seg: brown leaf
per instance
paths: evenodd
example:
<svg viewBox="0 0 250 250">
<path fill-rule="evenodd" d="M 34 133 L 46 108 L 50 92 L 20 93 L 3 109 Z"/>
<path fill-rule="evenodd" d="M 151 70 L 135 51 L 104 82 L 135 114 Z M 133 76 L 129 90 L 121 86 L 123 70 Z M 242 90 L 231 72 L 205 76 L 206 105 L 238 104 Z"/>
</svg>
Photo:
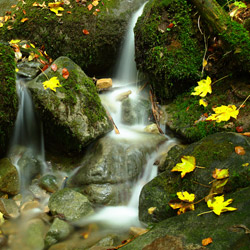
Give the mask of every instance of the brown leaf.
<svg viewBox="0 0 250 250">
<path fill-rule="evenodd" d="M 63 68 L 62 72 L 62 76 L 66 79 L 68 79 L 69 75 L 69 73 L 67 69 L 65 68 Z"/>
<path fill-rule="evenodd" d="M 246 153 L 244 148 L 240 146 L 236 146 L 235 149 L 236 154 L 241 155 L 245 155 L 245 153 Z"/>
<path fill-rule="evenodd" d="M 205 246 L 206 246 L 212 243 L 213 241 L 214 240 L 210 237 L 208 238 L 206 238 L 202 240 L 202 245 Z"/>
</svg>

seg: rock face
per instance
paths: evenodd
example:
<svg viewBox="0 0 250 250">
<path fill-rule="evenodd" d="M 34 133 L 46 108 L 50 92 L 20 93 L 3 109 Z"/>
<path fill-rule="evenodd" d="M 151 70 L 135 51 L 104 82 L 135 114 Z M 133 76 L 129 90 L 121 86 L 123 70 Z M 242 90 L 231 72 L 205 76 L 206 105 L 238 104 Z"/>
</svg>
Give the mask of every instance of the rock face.
<svg viewBox="0 0 250 250">
<path fill-rule="evenodd" d="M 112 125 L 107 116 L 105 110 L 102 105 L 94 84 L 79 67 L 67 57 L 61 57 L 54 61 L 58 68 L 56 72 L 49 68 L 33 80 L 28 83 L 28 87 L 32 94 L 36 109 L 39 113 L 43 121 L 44 126 L 45 142 L 51 143 L 49 144 L 68 153 L 78 152 L 84 147 L 92 141 L 108 132 L 112 129 Z M 53 77 L 57 77 L 61 83 L 62 87 L 56 89 L 56 92 L 49 89 L 44 90 L 43 86 L 43 82 Z M 69 76 L 67 80 L 62 77 L 62 69 L 65 68 L 69 71 Z"/>
<path fill-rule="evenodd" d="M 0 158 L 6 154 L 7 148 L 8 143 L 10 139 L 12 130 L 13 130 L 17 112 L 18 106 L 16 87 L 15 67 L 14 54 L 11 48 L 0 43 L 0 80 L 1 84 L 0 93 Z"/>
<path fill-rule="evenodd" d="M 250 187 L 248 187 L 229 195 L 225 196 L 225 200 L 233 198 L 233 202 L 230 206 L 238 208 L 233 212 L 228 212 L 218 216 L 213 213 L 196 216 L 200 213 L 209 210 L 204 202 L 197 210 L 167 219 L 158 224 L 151 230 L 149 232 L 138 237 L 130 243 L 122 248 L 125 250 L 139 250 L 143 249 L 148 250 L 175 249 L 194 249 L 198 250 L 207 249 L 219 250 L 230 249 L 248 249 L 250 243 L 249 234 L 247 231 L 250 226 L 250 215 L 249 211 L 250 201 L 249 197 L 250 193 Z M 214 240 L 209 246 L 205 247 L 201 245 L 202 239 L 210 237 Z"/>
<path fill-rule="evenodd" d="M 172 155 L 172 160 L 169 159 L 165 164 L 166 171 L 162 173 L 144 186 L 140 196 L 139 213 L 140 220 L 147 223 L 152 222 L 159 222 L 177 213 L 168 205 L 169 201 L 176 197 L 176 192 L 185 191 L 195 194 L 197 200 L 204 198 L 209 192 L 212 186 L 207 183 L 213 181 L 212 172 L 216 169 L 229 169 L 229 179 L 224 188 L 225 193 L 236 191 L 237 189 L 249 186 L 250 182 L 249 165 L 245 166 L 243 165 L 250 162 L 250 138 L 234 133 L 217 133 L 207 137 L 196 143 L 194 143 L 185 148 L 181 153 L 172 154 L 171 151 L 177 152 L 174 147 L 169 151 L 169 155 Z M 196 165 L 199 166 L 206 167 L 203 169 L 196 169 L 194 172 L 188 173 L 182 180 L 179 172 L 171 172 L 171 170 L 177 163 L 181 162 L 180 158 L 185 155 L 186 156 L 194 156 L 196 159 Z M 236 154 L 235 149 L 236 146 L 240 146 L 244 148 L 247 153 L 244 155 Z M 148 215 L 148 208 L 157 207 L 153 215 Z"/>
<path fill-rule="evenodd" d="M 104 0 L 91 10 L 86 7 L 90 4 L 85 1 L 70 1 L 70 5 L 64 4 L 63 9 L 62 16 L 58 17 L 47 8 L 33 7 L 34 0 L 28 0 L 24 3 L 19 1 L 17 10 L 9 9 L 14 15 L 14 11 L 19 18 L 14 21 L 15 24 L 7 22 L 1 30 L 0 38 L 6 41 L 19 38 L 25 40 L 29 40 L 41 46 L 45 45 L 47 53 L 53 58 L 57 58 L 64 55 L 69 57 L 84 69 L 88 75 L 99 75 L 106 72 L 113 66 L 117 58 L 120 46 L 126 31 L 128 21 L 133 11 L 137 10 L 144 0 L 134 0 L 130 1 L 124 0 Z M 28 18 L 24 27 L 20 21 L 23 17 Z M 7 25 L 13 25 L 13 30 L 8 30 Z M 84 29 L 89 31 L 89 35 L 85 35 L 83 32 Z M 23 14 L 22 10 L 24 7 L 26 11 L 26 15 Z M 46 7 L 50 1 L 45 1 Z M 65 13 L 69 10 L 72 14 Z M 101 10 L 97 13 L 95 9 Z"/>
<path fill-rule="evenodd" d="M 52 214 L 61 216 L 67 220 L 70 221 L 74 221 L 81 218 L 85 216 L 91 215 L 94 212 L 90 203 L 86 196 L 85 196 L 80 193 L 68 188 L 67 188 L 60 190 L 53 194 L 50 198 L 49 203 L 48 205 Z"/>
<path fill-rule="evenodd" d="M 100 139 L 92 145 L 91 145 L 83 159 L 79 170 L 68 181 L 68 185 L 71 187 L 78 187 L 85 194 L 87 194 L 91 202 L 104 205 L 115 205 L 122 201 L 126 200 L 132 182 L 136 180 L 141 172 L 146 161 L 147 155 L 153 152 L 157 146 L 157 145 L 166 140 L 164 136 L 144 133 L 142 137 L 138 138 L 132 142 L 126 139 L 122 139 L 118 140 L 111 137 L 106 137 Z"/>
</svg>

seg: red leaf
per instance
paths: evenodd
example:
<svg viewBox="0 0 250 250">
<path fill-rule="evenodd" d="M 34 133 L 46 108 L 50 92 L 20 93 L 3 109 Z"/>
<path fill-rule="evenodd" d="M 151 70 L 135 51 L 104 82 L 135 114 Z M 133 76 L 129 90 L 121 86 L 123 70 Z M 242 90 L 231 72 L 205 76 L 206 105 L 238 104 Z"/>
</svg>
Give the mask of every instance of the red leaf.
<svg viewBox="0 0 250 250">
<path fill-rule="evenodd" d="M 167 27 L 167 28 L 171 28 L 170 29 L 174 27 L 174 23 L 170 23 Z"/>
<path fill-rule="evenodd" d="M 66 79 L 69 77 L 69 73 L 67 69 L 65 68 L 63 68 L 62 72 L 62 76 Z"/>
<path fill-rule="evenodd" d="M 89 31 L 85 29 L 82 30 L 83 34 L 88 35 L 89 35 Z"/>
<path fill-rule="evenodd" d="M 42 71 L 44 71 L 50 66 L 48 64 L 46 65 L 42 68 Z"/>
<path fill-rule="evenodd" d="M 54 72 L 57 71 L 57 65 L 56 64 L 52 64 L 51 68 Z"/>
<path fill-rule="evenodd" d="M 236 129 L 237 132 L 239 133 L 243 132 L 243 127 L 241 126 L 237 126 Z"/>
</svg>

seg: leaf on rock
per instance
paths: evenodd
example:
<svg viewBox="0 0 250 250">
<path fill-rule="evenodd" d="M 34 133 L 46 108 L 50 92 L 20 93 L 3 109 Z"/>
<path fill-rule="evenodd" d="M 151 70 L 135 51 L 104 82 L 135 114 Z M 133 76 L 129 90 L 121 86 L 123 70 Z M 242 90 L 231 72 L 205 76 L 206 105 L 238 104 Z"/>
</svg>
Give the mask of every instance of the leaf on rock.
<svg viewBox="0 0 250 250">
<path fill-rule="evenodd" d="M 194 211 L 195 209 L 194 204 L 187 203 L 177 211 L 177 215 L 179 215 L 185 213 L 189 211 Z"/>
<path fill-rule="evenodd" d="M 212 93 L 211 84 L 212 82 L 210 77 L 208 76 L 207 75 L 207 79 L 202 79 L 202 80 L 198 82 L 198 86 L 194 88 L 195 91 L 190 94 L 193 95 L 198 95 L 202 97 L 204 97 L 209 93 L 211 94 Z"/>
<path fill-rule="evenodd" d="M 229 170 L 227 169 L 218 169 L 216 167 L 212 174 L 213 178 L 218 179 L 223 179 L 229 177 Z"/>
<path fill-rule="evenodd" d="M 211 237 L 209 237 L 202 240 L 202 245 L 205 246 L 206 246 L 212 243 L 213 241 Z"/>
<path fill-rule="evenodd" d="M 195 157 L 191 156 L 184 156 L 181 158 L 182 162 L 182 163 L 175 164 L 177 165 L 170 171 L 173 172 L 177 171 L 181 172 L 181 178 L 183 178 L 186 174 L 187 173 L 192 172 L 196 167 L 196 162 Z"/>
<path fill-rule="evenodd" d="M 245 167 L 249 166 L 249 163 L 246 163 L 242 164 L 243 167 Z"/>
<path fill-rule="evenodd" d="M 233 199 L 229 199 L 226 201 L 224 201 L 224 195 L 220 196 L 219 196 L 212 198 L 214 199 L 209 199 L 207 202 L 208 207 L 213 210 L 214 213 L 218 215 L 220 215 L 222 212 L 233 211 L 237 210 L 237 208 L 231 207 L 226 207 L 233 202 Z"/>
<path fill-rule="evenodd" d="M 89 35 L 89 31 L 85 29 L 82 30 L 83 34 L 88 35 Z"/>
<path fill-rule="evenodd" d="M 26 22 L 29 18 L 22 18 L 21 21 L 22 23 Z"/>
<path fill-rule="evenodd" d="M 90 3 L 87 7 L 89 11 L 93 8 L 93 5 L 91 4 Z"/>
<path fill-rule="evenodd" d="M 172 200 L 168 203 L 171 208 L 176 209 L 180 209 L 177 211 L 177 215 L 179 215 L 188 211 L 192 211 L 195 210 L 195 207 L 193 203 L 186 202 L 178 200 Z"/>
<path fill-rule="evenodd" d="M 187 202 L 193 202 L 195 198 L 195 194 L 190 194 L 186 191 L 182 192 L 177 192 L 177 195 L 180 200 Z"/>
<path fill-rule="evenodd" d="M 246 153 L 244 148 L 240 146 L 236 146 L 235 149 L 236 154 L 241 155 L 245 155 L 245 153 Z"/>
<path fill-rule="evenodd" d="M 47 81 L 43 82 L 43 86 L 45 90 L 48 88 L 49 88 L 55 92 L 56 92 L 56 88 L 58 87 L 62 87 L 62 86 L 57 78 L 58 77 L 53 77 Z"/>
<path fill-rule="evenodd" d="M 156 209 L 156 207 L 151 207 L 149 208 L 148 209 L 148 214 L 151 214 L 149 215 L 153 214 L 153 213 Z"/>
<path fill-rule="evenodd" d="M 235 105 L 227 105 L 229 106 L 222 105 L 222 106 L 215 108 L 213 108 L 213 111 L 216 113 L 211 115 L 206 119 L 209 120 L 214 120 L 219 123 L 222 121 L 227 121 L 232 117 L 236 119 L 237 119 L 237 115 L 239 114 L 239 109 L 238 111 Z"/>
<path fill-rule="evenodd" d="M 52 63 L 51 68 L 55 73 L 57 70 L 57 65 L 56 64 L 53 64 Z"/>
<path fill-rule="evenodd" d="M 62 76 L 66 79 L 68 79 L 69 75 L 69 73 L 67 69 L 65 68 L 63 68 L 62 71 Z"/>
</svg>

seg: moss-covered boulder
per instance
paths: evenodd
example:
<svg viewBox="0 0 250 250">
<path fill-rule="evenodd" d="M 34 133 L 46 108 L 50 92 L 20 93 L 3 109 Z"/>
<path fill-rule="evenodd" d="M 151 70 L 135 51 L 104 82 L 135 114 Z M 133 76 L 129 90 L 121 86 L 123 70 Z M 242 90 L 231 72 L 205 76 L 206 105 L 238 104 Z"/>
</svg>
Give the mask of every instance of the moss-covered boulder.
<svg viewBox="0 0 250 250">
<path fill-rule="evenodd" d="M 154 0 L 150 0 L 145 7 L 143 14 L 139 19 L 136 25 L 135 30 L 136 60 L 138 69 L 144 72 L 148 76 L 157 96 L 159 100 L 163 101 L 174 96 L 179 92 L 184 90 L 195 83 L 199 76 L 199 72 L 202 60 L 202 54 L 194 37 L 194 30 L 190 14 L 190 9 L 186 0 L 166 0 L 162 1 Z"/>
<path fill-rule="evenodd" d="M 207 137 L 196 143 L 194 143 L 185 148 L 180 154 L 172 154 L 173 160 L 166 162 L 166 171 L 162 173 L 144 186 L 140 196 L 139 215 L 140 220 L 147 222 L 157 222 L 172 216 L 177 213 L 168 205 L 169 201 L 177 197 L 175 192 L 186 191 L 195 194 L 197 200 L 201 199 L 208 195 L 211 188 L 210 182 L 214 180 L 211 173 L 216 169 L 229 169 L 229 179 L 223 190 L 227 193 L 235 191 L 239 188 L 250 186 L 250 138 L 234 133 L 217 133 Z M 203 169 L 196 169 L 192 172 L 187 174 L 182 179 L 179 172 L 171 172 L 171 170 L 177 163 L 181 162 L 181 156 L 185 156 L 194 156 L 196 160 L 196 165 L 199 166 L 206 167 Z M 240 146 L 244 148 L 246 152 L 244 155 L 240 155 L 235 152 L 235 146 Z M 148 207 L 157 207 L 153 215 L 148 214 Z M 171 149 L 176 152 L 175 148 Z M 169 155 L 171 155 L 171 151 L 170 149 Z"/>
<path fill-rule="evenodd" d="M 0 38 L 6 41 L 14 39 L 30 40 L 38 46 L 44 45 L 48 54 L 54 59 L 63 56 L 69 57 L 84 69 L 88 75 L 99 75 L 111 68 L 114 64 L 122 41 L 126 30 L 128 21 L 131 15 L 140 5 L 145 0 L 134 0 L 130 1 L 124 0 L 106 0 L 100 1 L 98 5 L 89 10 L 88 5 L 92 3 L 92 0 L 82 1 L 75 1 L 71 0 L 69 5 L 63 4 L 64 11 L 59 11 L 63 16 L 58 16 L 47 7 L 51 0 L 46 0 L 39 4 L 45 3 L 46 7 L 42 8 L 38 6 L 33 6 L 34 0 L 28 0 L 24 2 L 19 1 L 16 9 L 11 9 L 11 15 L 16 15 L 14 19 L 8 21 L 0 31 Z M 29 18 L 24 22 L 20 22 L 24 18 Z M 13 29 L 8 29 L 9 25 Z M 86 30 L 84 34 L 82 30 Z M 23 13 L 24 9 L 26 14 Z M 86 34 L 88 30 L 89 34 Z"/>
<path fill-rule="evenodd" d="M 158 224 L 152 229 L 149 232 L 138 237 L 125 246 L 120 249 L 124 250 L 129 249 L 138 250 L 145 249 L 149 250 L 160 249 L 194 249 L 198 250 L 207 249 L 215 250 L 234 249 L 248 249 L 250 244 L 249 232 L 250 222 L 250 213 L 249 211 L 250 201 L 249 197 L 250 193 L 250 187 L 248 187 L 232 194 L 225 196 L 225 200 L 229 199 L 233 199 L 233 203 L 228 206 L 237 208 L 236 211 L 224 213 L 218 216 L 213 213 L 197 216 L 198 214 L 209 210 L 204 201 L 201 206 L 194 211 L 167 219 Z M 213 243 L 205 247 L 202 246 L 202 240 L 209 237 L 213 239 Z"/>
<path fill-rule="evenodd" d="M 16 117 L 18 106 L 17 96 L 16 92 L 15 69 L 14 53 L 9 47 L 4 45 L 0 43 L 0 157 L 6 154 L 8 142 L 9 142 L 14 125 Z"/>
<path fill-rule="evenodd" d="M 112 125 L 106 114 L 105 110 L 102 105 L 94 84 L 90 78 L 81 70 L 82 69 L 67 57 L 61 57 L 54 61 L 58 68 L 56 72 L 49 68 L 34 79 L 28 83 L 28 87 L 32 94 L 36 109 L 39 113 L 43 121 L 44 127 L 45 141 L 47 145 L 54 146 L 58 149 L 70 153 L 75 153 L 81 151 L 85 146 L 98 137 L 103 135 L 112 129 Z M 55 92 L 50 89 L 44 90 L 42 83 L 53 77 L 57 77 L 62 87 L 57 88 Z M 69 73 L 69 76 L 66 80 L 62 75 L 63 68 L 67 69 Z"/>
</svg>

